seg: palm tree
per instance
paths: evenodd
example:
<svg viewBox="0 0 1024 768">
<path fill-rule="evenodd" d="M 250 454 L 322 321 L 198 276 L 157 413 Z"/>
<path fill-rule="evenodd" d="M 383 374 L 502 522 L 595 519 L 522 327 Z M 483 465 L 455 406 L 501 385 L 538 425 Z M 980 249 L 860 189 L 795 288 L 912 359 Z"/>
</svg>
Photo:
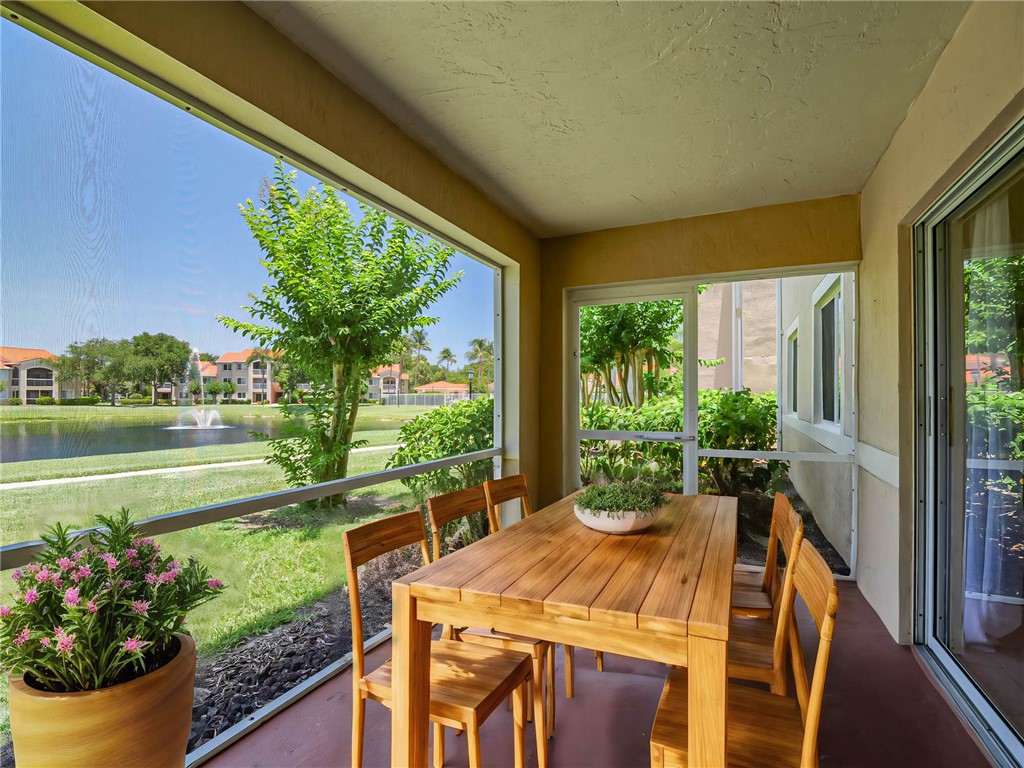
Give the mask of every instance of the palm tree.
<svg viewBox="0 0 1024 768">
<path fill-rule="evenodd" d="M 451 365 L 458 363 L 458 358 L 449 347 L 444 347 L 440 352 L 438 358 L 438 365 L 444 366 L 446 370 L 446 376 L 450 375 Z"/>
<path fill-rule="evenodd" d="M 484 364 L 493 363 L 493 343 L 487 339 L 477 338 L 470 341 L 470 349 L 466 356 L 468 362 L 477 364 L 477 372 L 476 377 L 479 382 L 481 387 L 483 387 L 483 380 L 482 376 Z"/>
<path fill-rule="evenodd" d="M 431 348 L 426 331 L 420 328 L 415 328 L 408 334 L 408 338 L 410 346 L 415 352 L 415 360 L 413 376 L 413 385 L 414 387 L 419 383 L 418 374 L 420 363 L 422 359 L 422 352 L 427 351 L 431 351 Z"/>
</svg>

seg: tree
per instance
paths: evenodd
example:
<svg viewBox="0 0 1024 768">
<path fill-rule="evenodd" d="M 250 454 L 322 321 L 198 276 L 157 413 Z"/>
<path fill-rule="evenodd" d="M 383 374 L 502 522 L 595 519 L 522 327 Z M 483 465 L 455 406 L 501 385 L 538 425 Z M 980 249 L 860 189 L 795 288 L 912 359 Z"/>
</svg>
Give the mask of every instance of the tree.
<svg viewBox="0 0 1024 768">
<path fill-rule="evenodd" d="M 1002 256 L 970 259 L 964 265 L 965 319 L 965 340 L 968 353 L 989 357 L 987 371 L 1009 391 L 1020 391 L 1024 386 L 1024 254 L 1013 257 Z"/>
<path fill-rule="evenodd" d="M 219 355 L 204 352 L 199 355 L 200 361 L 217 362 Z"/>
<path fill-rule="evenodd" d="M 224 397 L 228 400 L 230 400 L 232 395 L 237 391 L 237 387 L 234 381 L 229 380 L 221 383 L 221 391 Z"/>
<path fill-rule="evenodd" d="M 188 382 L 188 390 L 192 397 L 194 403 L 201 395 L 203 391 L 203 387 L 200 380 L 193 378 Z"/>
<path fill-rule="evenodd" d="M 468 362 L 476 365 L 477 369 L 476 374 L 476 380 L 482 389 L 484 385 L 483 376 L 485 366 L 493 365 L 493 343 L 488 340 L 480 338 L 476 338 L 470 341 L 470 351 L 465 355 Z"/>
<path fill-rule="evenodd" d="M 131 343 L 125 339 L 114 341 L 104 339 L 99 346 L 99 356 L 101 363 L 94 375 L 94 384 L 102 390 L 101 395 L 114 404 L 118 393 L 126 389 L 133 377 L 134 357 Z"/>
<path fill-rule="evenodd" d="M 414 352 L 414 361 L 413 384 L 414 388 L 419 382 L 419 374 L 420 366 L 423 361 L 422 353 L 425 351 L 431 351 L 428 335 L 422 328 L 413 328 L 408 335 L 409 341 Z"/>
<path fill-rule="evenodd" d="M 64 354 L 59 357 L 57 362 L 58 378 L 61 382 L 67 383 L 77 379 L 81 385 L 83 395 L 88 395 L 94 389 L 98 375 L 107 362 L 106 353 L 111 343 L 107 338 L 94 338 L 82 343 L 75 343 L 69 344 Z"/>
<path fill-rule="evenodd" d="M 297 438 L 272 440 L 269 460 L 281 466 L 295 486 L 346 477 L 350 450 L 358 445 L 352 437 L 363 389 L 372 369 L 391 360 L 404 334 L 437 322 L 423 312 L 458 283 L 463 273 L 446 276 L 455 251 L 409 228 L 372 207 L 361 205 L 362 217 L 358 221 L 334 189 L 319 187 L 300 195 L 294 185 L 295 175 L 277 162 L 273 182 L 264 184 L 258 206 L 250 200 L 240 207 L 245 222 L 264 253 L 263 263 L 270 280 L 245 308 L 253 321 L 218 318 L 229 328 L 271 349 L 279 350 L 311 377 L 310 406 Z"/>
<path fill-rule="evenodd" d="M 181 380 L 188 370 L 191 349 L 188 343 L 165 333 L 141 333 L 132 338 L 131 343 L 132 358 L 131 367 L 134 378 L 141 383 L 146 383 L 152 387 L 152 404 L 157 405 L 157 389 L 162 382 Z"/>
<path fill-rule="evenodd" d="M 6 381 L 4 381 L 0 380 L 0 393 L 2 393 L 6 391 L 8 387 L 8 385 Z"/>
<path fill-rule="evenodd" d="M 220 381 L 214 380 L 205 386 L 206 393 L 212 397 L 215 404 L 217 401 L 217 396 L 223 392 L 223 385 Z"/>
<path fill-rule="evenodd" d="M 449 373 L 450 375 L 451 365 L 458 363 L 458 358 L 449 347 L 444 347 L 440 352 L 438 356 L 438 364 L 445 367 L 446 374 L 446 378 Z"/>
</svg>

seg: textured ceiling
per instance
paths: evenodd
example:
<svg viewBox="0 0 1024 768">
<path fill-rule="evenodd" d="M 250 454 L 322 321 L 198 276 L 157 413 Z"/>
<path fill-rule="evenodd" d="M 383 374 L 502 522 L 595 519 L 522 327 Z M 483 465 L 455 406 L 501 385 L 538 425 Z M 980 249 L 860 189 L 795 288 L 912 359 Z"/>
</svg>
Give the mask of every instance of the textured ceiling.
<svg viewBox="0 0 1024 768">
<path fill-rule="evenodd" d="M 523 2 L 417 3 L 379 2 L 255 2 L 249 6 L 541 237 L 857 192 L 861 189 L 964 14 L 967 4 L 916 2 L 583 3 Z"/>
</svg>

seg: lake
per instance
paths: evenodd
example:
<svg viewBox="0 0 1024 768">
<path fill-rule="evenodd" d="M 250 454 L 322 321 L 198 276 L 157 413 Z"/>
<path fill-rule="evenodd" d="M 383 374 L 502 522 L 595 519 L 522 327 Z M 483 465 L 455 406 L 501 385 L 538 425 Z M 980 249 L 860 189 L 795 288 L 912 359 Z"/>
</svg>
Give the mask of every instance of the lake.
<svg viewBox="0 0 1024 768">
<path fill-rule="evenodd" d="M 92 422 L 77 420 L 73 422 L 57 422 L 49 421 L 0 424 L 0 460 L 4 463 L 44 459 L 55 459 L 107 454 L 129 453 L 241 443 L 253 441 L 250 429 L 276 437 L 281 436 L 283 424 L 279 421 L 256 417 L 248 418 L 229 417 L 226 428 L 202 429 L 177 429 L 162 425 L 127 426 L 102 421 Z"/>
</svg>

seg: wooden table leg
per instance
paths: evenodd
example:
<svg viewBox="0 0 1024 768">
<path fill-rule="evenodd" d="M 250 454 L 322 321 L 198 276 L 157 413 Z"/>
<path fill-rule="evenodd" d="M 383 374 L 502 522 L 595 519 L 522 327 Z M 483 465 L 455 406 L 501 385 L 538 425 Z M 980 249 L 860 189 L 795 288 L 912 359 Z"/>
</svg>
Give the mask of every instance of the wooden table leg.
<svg viewBox="0 0 1024 768">
<path fill-rule="evenodd" d="M 409 585 L 399 582 L 393 582 L 392 668 L 392 767 L 397 768 L 427 768 L 428 761 L 429 701 L 431 624 L 416 619 L 416 601 L 411 594 Z"/>
<path fill-rule="evenodd" d="M 687 639 L 689 747 L 689 764 L 706 768 L 724 767 L 726 763 L 727 685 L 727 642 L 691 635 Z"/>
</svg>

